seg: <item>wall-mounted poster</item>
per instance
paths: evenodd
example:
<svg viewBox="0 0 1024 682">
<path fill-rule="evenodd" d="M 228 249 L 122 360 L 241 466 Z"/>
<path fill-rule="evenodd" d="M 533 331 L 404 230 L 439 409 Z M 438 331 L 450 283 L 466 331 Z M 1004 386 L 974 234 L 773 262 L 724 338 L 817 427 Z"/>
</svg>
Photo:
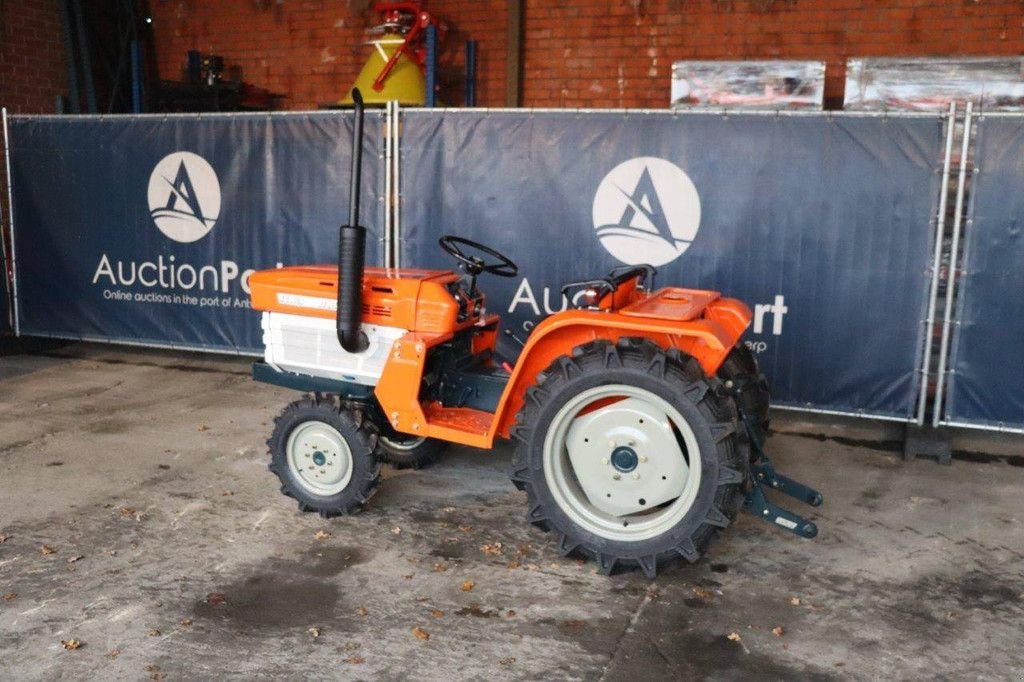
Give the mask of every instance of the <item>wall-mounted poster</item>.
<svg viewBox="0 0 1024 682">
<path fill-rule="evenodd" d="M 825 64 L 819 61 L 770 60 L 766 61 L 678 61 L 673 64 L 671 106 L 678 109 L 701 108 L 754 109 L 821 109 L 824 90 Z"/>
<path fill-rule="evenodd" d="M 983 110 L 1024 110 L 1024 58 L 994 58 L 978 58 L 852 59 L 848 61 L 844 101 L 844 108 L 855 110 L 875 110 L 879 109 L 937 111 L 946 110 L 952 101 L 972 101 Z"/>
</svg>

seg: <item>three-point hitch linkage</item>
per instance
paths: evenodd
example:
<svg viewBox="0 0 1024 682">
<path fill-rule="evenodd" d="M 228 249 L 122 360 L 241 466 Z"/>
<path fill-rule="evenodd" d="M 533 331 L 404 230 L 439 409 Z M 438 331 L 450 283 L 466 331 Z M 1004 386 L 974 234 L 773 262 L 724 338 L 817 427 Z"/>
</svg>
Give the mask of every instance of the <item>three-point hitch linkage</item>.
<svg viewBox="0 0 1024 682">
<path fill-rule="evenodd" d="M 744 508 L 762 520 L 773 523 L 801 537 L 814 538 L 818 532 L 816 524 L 795 513 L 781 507 L 769 501 L 765 493 L 765 487 L 778 491 L 813 507 L 821 506 L 823 502 L 823 495 L 818 491 L 783 475 L 777 473 L 770 459 L 764 451 L 759 436 L 748 415 L 741 409 L 740 414 L 745 426 L 754 455 L 750 467 L 750 489 L 744 501 Z"/>
</svg>

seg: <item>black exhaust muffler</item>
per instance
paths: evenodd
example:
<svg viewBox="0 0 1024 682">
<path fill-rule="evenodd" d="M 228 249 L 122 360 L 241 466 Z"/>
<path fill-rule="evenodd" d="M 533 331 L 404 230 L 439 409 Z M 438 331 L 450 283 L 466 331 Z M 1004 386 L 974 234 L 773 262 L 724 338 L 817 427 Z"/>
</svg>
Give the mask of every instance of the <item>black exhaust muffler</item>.
<svg viewBox="0 0 1024 682">
<path fill-rule="evenodd" d="M 336 329 L 339 342 L 346 351 L 356 353 L 365 350 L 369 341 L 360 329 L 362 314 L 362 292 L 365 258 L 366 228 L 359 224 L 359 208 L 361 177 L 364 109 L 363 100 L 359 89 L 355 88 L 351 93 L 355 106 L 355 117 L 353 126 L 352 160 L 349 223 L 339 227 L 338 275 Z"/>
</svg>

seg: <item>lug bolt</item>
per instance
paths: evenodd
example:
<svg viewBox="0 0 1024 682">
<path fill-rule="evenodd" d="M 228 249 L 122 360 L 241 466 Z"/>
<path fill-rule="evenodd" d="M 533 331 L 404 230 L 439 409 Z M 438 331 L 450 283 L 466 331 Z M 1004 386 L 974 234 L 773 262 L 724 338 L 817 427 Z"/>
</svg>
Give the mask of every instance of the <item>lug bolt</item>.
<svg viewBox="0 0 1024 682">
<path fill-rule="evenodd" d="M 603 465 L 607 465 L 609 462 L 608 458 L 602 458 L 601 460 L 601 464 Z"/>
<path fill-rule="evenodd" d="M 648 457 L 640 455 L 642 456 L 639 456 L 639 462 L 641 463 L 645 463 L 647 462 L 647 458 Z"/>
<path fill-rule="evenodd" d="M 621 475 L 617 473 L 614 473 L 612 476 L 613 480 L 619 480 L 621 479 Z"/>
<path fill-rule="evenodd" d="M 640 479 L 640 475 L 638 472 L 634 472 L 632 476 L 634 480 L 638 480 Z"/>
</svg>

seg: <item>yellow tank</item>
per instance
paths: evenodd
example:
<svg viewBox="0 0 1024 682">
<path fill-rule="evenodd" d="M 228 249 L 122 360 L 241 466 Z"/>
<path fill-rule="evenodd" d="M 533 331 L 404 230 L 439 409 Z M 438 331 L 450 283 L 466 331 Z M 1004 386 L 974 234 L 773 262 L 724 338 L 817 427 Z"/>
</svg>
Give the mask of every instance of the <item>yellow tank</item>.
<svg viewBox="0 0 1024 682">
<path fill-rule="evenodd" d="M 389 101 L 396 100 L 402 105 L 411 106 L 422 106 L 425 102 L 426 83 L 424 75 L 420 68 L 408 54 L 403 53 L 384 81 L 382 90 L 378 91 L 373 88 L 374 82 L 383 70 L 387 62 L 403 42 L 403 37 L 396 33 L 386 33 L 378 39 L 373 40 L 369 43 L 373 48 L 371 55 L 358 76 L 353 86 L 359 88 L 367 105 L 385 104 Z M 354 104 L 349 93 L 338 104 L 349 106 Z M 351 93 L 352 87 L 346 91 Z"/>
</svg>

